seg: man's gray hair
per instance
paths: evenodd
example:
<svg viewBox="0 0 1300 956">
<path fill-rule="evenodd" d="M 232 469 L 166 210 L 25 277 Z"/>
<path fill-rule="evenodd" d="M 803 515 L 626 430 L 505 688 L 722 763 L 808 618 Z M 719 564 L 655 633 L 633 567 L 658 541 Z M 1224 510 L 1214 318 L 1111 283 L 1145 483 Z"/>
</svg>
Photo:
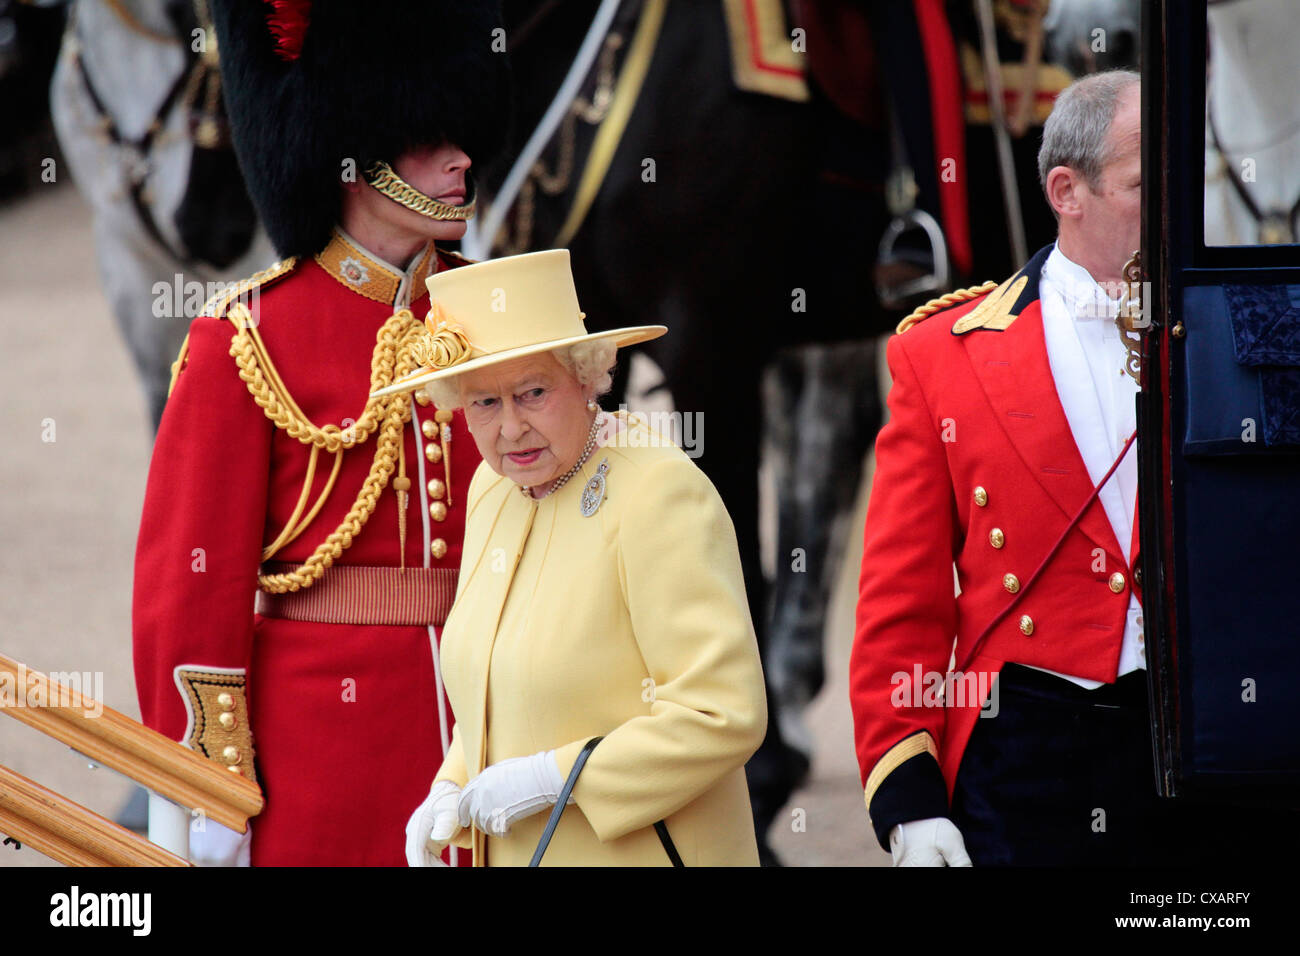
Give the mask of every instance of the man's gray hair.
<svg viewBox="0 0 1300 956">
<path fill-rule="evenodd" d="M 1077 171 L 1091 188 L 1096 188 L 1109 157 L 1108 153 L 1107 134 L 1122 94 L 1131 86 L 1140 83 L 1140 74 L 1129 70 L 1111 70 L 1090 75 L 1076 81 L 1060 93 L 1043 128 L 1042 143 L 1038 153 L 1038 168 L 1040 183 L 1045 191 L 1047 175 L 1055 166 L 1067 166 Z"/>
</svg>

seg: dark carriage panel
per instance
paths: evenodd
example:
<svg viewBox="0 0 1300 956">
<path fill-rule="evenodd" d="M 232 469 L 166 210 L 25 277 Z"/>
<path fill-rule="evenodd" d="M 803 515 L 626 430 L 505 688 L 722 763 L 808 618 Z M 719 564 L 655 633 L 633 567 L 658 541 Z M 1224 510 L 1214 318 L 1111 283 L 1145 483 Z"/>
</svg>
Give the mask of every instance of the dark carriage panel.
<svg viewBox="0 0 1300 956">
<path fill-rule="evenodd" d="M 1292 454 L 1300 451 L 1300 286 L 1252 282 L 1249 273 L 1238 273 L 1223 283 L 1185 288 L 1182 298 L 1185 327 L 1191 332 L 1183 342 L 1185 367 L 1184 386 L 1187 403 L 1187 421 L 1182 443 L 1182 454 L 1241 456 Z"/>
<path fill-rule="evenodd" d="M 1300 488 L 1300 246 L 1207 247 L 1204 241 L 1204 168 L 1198 161 L 1204 146 L 1206 4 L 1150 0 L 1144 6 L 1144 212 L 1143 253 L 1153 306 L 1139 411 L 1144 597 L 1158 785 L 1167 796 L 1212 796 L 1242 803 L 1300 803 Z"/>
<path fill-rule="evenodd" d="M 1295 542 L 1300 542 L 1300 511 L 1294 504 L 1300 479 L 1300 458 L 1208 458 L 1185 461 L 1174 477 L 1180 492 L 1176 499 L 1175 546 L 1185 558 L 1176 579 L 1180 681 L 1187 691 L 1182 721 L 1183 774 L 1238 772 L 1288 772 L 1300 765 L 1300 694 L 1295 694 L 1295 679 L 1300 670 L 1300 625 L 1297 621 Z"/>
</svg>

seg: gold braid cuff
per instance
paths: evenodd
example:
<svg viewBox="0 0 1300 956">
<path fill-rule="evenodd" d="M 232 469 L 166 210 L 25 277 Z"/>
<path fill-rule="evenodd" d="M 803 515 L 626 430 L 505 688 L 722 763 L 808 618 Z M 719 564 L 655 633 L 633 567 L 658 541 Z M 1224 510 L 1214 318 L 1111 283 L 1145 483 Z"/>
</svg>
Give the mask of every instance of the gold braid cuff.
<svg viewBox="0 0 1300 956">
<path fill-rule="evenodd" d="M 247 306 L 240 302 L 231 308 L 228 315 L 237 328 L 229 350 L 253 399 L 275 427 L 312 448 L 304 488 L 295 511 L 277 539 L 263 551 L 263 561 L 297 537 L 315 517 L 333 487 L 344 450 L 361 445 L 378 429 L 373 463 L 352 507 L 337 528 L 319 545 L 301 566 L 289 572 L 259 575 L 259 587 L 269 593 L 278 594 L 296 591 L 314 584 L 352 542 L 373 513 L 380 496 L 395 471 L 402 444 L 402 429 L 410 417 L 410 394 L 402 393 L 370 398 L 355 425 L 345 430 L 331 424 L 319 427 L 312 423 L 295 403 L 273 365 Z M 404 308 L 391 316 L 378 331 L 372 361 L 370 392 L 380 390 L 416 368 L 414 349 L 425 333 L 425 325 Z M 311 511 L 302 518 L 320 450 L 337 455 L 330 477 Z"/>
<path fill-rule="evenodd" d="M 920 731 L 907 737 L 889 749 L 876 763 L 868 777 L 864 791 L 865 802 L 869 814 L 871 801 L 874 794 L 890 773 L 907 760 L 919 754 L 928 752 L 938 761 L 938 753 L 936 744 L 929 731 Z"/>
<path fill-rule="evenodd" d="M 472 194 L 466 203 L 460 206 L 441 202 L 428 196 L 405 181 L 385 162 L 379 161 L 370 166 L 366 173 L 366 181 L 382 194 L 403 206 L 431 219 L 458 221 L 471 219 L 475 213 L 476 199 Z"/>
<path fill-rule="evenodd" d="M 993 291 L 999 284 L 993 281 L 988 281 L 981 285 L 951 292 L 931 300 L 911 313 L 900 322 L 896 328 L 896 333 L 902 333 L 935 313 Z"/>
<path fill-rule="evenodd" d="M 185 743 L 192 749 L 256 783 L 253 742 L 249 723 L 244 674 L 181 667 L 176 670 L 176 680 L 185 695 L 191 731 Z"/>
</svg>

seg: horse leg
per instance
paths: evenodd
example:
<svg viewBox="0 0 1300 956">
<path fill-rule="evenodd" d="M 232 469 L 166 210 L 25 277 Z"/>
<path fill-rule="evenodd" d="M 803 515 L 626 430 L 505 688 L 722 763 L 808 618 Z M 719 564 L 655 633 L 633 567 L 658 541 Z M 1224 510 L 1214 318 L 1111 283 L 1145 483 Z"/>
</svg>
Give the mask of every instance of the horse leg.
<svg viewBox="0 0 1300 956">
<path fill-rule="evenodd" d="M 773 473 L 777 514 L 776 561 L 768 608 L 766 672 L 777 701 L 782 736 L 811 761 L 814 742 L 802 715 L 824 684 L 824 635 L 827 610 L 845 545 L 849 519 L 860 483 L 864 456 L 880 425 L 881 411 L 875 378 L 876 348 L 874 340 L 802 347 L 780 353 L 765 378 L 764 411 L 768 461 Z"/>
</svg>

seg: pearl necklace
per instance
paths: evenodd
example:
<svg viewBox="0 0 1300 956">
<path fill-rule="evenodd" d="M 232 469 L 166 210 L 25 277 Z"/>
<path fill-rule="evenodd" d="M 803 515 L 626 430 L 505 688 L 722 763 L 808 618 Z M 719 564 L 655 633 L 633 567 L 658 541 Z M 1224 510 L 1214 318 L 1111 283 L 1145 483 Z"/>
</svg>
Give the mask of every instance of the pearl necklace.
<svg viewBox="0 0 1300 956">
<path fill-rule="evenodd" d="M 543 498 L 554 494 L 573 477 L 590 456 L 595 446 L 598 433 L 603 422 L 604 412 L 598 412 L 594 417 L 586 444 L 581 455 L 573 467 L 556 481 L 551 488 Z M 532 498 L 532 486 L 520 486 L 522 494 L 527 498 Z"/>
</svg>

